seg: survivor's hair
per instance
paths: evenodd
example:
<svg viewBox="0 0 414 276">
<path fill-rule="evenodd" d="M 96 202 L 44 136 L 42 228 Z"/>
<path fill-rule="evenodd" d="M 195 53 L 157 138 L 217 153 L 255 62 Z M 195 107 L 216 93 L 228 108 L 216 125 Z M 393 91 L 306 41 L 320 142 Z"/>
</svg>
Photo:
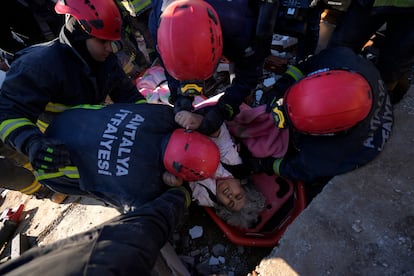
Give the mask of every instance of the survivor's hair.
<svg viewBox="0 0 414 276">
<path fill-rule="evenodd" d="M 243 228 L 251 228 L 258 222 L 260 213 L 264 209 L 265 205 L 265 198 L 263 194 L 256 189 L 253 183 L 249 182 L 248 184 L 242 185 L 246 193 L 245 195 L 246 199 L 245 204 L 240 211 L 232 211 L 228 209 L 222 204 L 219 202 L 215 205 L 215 209 L 217 216 L 224 220 L 227 224 Z"/>
</svg>

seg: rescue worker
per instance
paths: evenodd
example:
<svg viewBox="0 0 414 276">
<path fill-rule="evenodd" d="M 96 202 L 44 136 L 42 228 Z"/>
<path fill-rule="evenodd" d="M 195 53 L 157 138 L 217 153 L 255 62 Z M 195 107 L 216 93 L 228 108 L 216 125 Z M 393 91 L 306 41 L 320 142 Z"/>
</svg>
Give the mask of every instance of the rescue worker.
<svg viewBox="0 0 414 276">
<path fill-rule="evenodd" d="M 171 94 L 171 101 L 174 105 L 176 114 L 182 110 L 189 111 L 193 110 L 192 102 L 195 95 L 203 94 L 204 81 L 212 77 L 223 55 L 234 64 L 235 78 L 215 106 L 206 108 L 204 118 L 201 124 L 197 129 L 203 133 L 209 135 L 219 129 L 224 120 L 232 120 L 239 112 L 239 107 L 244 100 L 256 86 L 262 74 L 264 60 L 270 53 L 271 43 L 279 5 L 279 1 L 257 1 L 241 0 L 231 1 L 209 0 L 205 1 L 197 0 L 184 0 L 172 1 L 154 0 L 152 4 L 152 11 L 149 22 L 149 30 L 153 36 L 162 61 L 168 74 L 167 79 Z"/>
<path fill-rule="evenodd" d="M 120 66 L 116 57 L 112 52 L 111 43 L 120 39 L 120 35 L 122 20 L 117 6 L 111 1 L 92 0 L 87 2 L 70 0 L 56 2 L 55 9 L 58 14 L 66 14 L 66 21 L 58 38 L 47 43 L 34 45 L 20 51 L 16 54 L 0 90 L 0 137 L 3 142 L 28 157 L 34 170 L 51 173 L 56 172 L 70 162 L 68 150 L 61 142 L 43 137 L 43 132 L 56 114 L 72 106 L 82 104 L 102 104 L 108 95 L 112 101 L 137 103 L 145 100 L 131 81 L 125 74 Z M 15 189 L 30 194 L 36 193 L 42 186 L 36 182 L 23 184 Z M 64 127 L 71 128 L 70 124 Z M 31 185 L 30 189 L 26 188 Z"/>
<path fill-rule="evenodd" d="M 398 103 L 409 89 L 409 78 L 412 76 L 410 71 L 414 65 L 414 32 L 411 30 L 414 25 L 414 1 L 408 0 L 396 0 L 392 1 L 378 0 L 364 1 L 366 0 L 353 0 L 347 11 L 338 22 L 328 44 L 328 47 L 344 46 L 349 47 L 359 54 L 363 47 L 374 34 L 386 23 L 385 36 L 383 41 L 378 47 L 379 51 L 376 64 L 391 96 L 391 100 L 393 104 Z"/>
<path fill-rule="evenodd" d="M 290 128 L 290 143 L 288 151 L 283 158 L 252 159 L 251 165 L 269 174 L 276 174 L 294 180 L 301 180 L 307 183 L 324 183 L 333 176 L 353 170 L 366 164 L 375 158 L 383 149 L 391 134 L 393 122 L 393 110 L 388 93 L 377 69 L 372 62 L 354 53 L 351 49 L 345 47 L 327 48 L 308 59 L 297 67 L 291 66 L 276 83 L 269 95 L 263 99 L 268 105 L 277 125 L 281 128 Z"/>
<path fill-rule="evenodd" d="M 39 173 L 39 180 L 44 184 L 62 193 L 91 196 L 104 201 L 123 212 L 136 208 L 157 196 L 167 188 L 175 186 L 185 186 L 190 190 L 194 200 L 200 205 L 212 207 L 218 210 L 227 209 L 226 218 L 246 227 L 255 223 L 264 207 L 264 196 L 250 185 L 243 185 L 241 179 L 236 179 L 221 164 L 233 165 L 232 159 L 237 163 L 240 158 L 232 144 L 230 135 L 223 125 L 217 137 L 208 137 L 194 131 L 185 131 L 174 121 L 173 108 L 167 105 L 151 104 L 134 105 L 117 103 L 108 106 L 76 108 L 64 112 L 52 122 L 46 132 L 47 137 L 61 140 L 69 149 L 73 164 L 62 169 L 56 174 Z M 223 149 L 222 146 L 230 144 L 230 148 Z M 65 125 L 72 125 L 70 130 Z"/>
<path fill-rule="evenodd" d="M 125 213 L 136 208 L 158 196 L 168 188 L 164 180 L 168 173 L 186 181 L 194 181 L 211 177 L 215 172 L 219 164 L 220 154 L 216 144 L 206 136 L 194 131 L 188 132 L 178 126 L 175 122 L 171 105 L 116 103 L 105 106 L 81 106 L 61 113 L 50 125 L 45 134 L 47 139 L 56 139 L 62 141 L 68 147 L 72 163 L 56 172 L 49 173 L 38 171 L 38 178 L 41 183 L 61 193 L 92 196 L 101 200 Z"/>
<path fill-rule="evenodd" d="M 93 229 L 45 246 L 32 248 L 21 255 L 0 265 L 0 275 L 8 275 L 128 275 L 134 272 L 143 275 L 150 275 L 161 249 L 169 239 L 177 226 L 183 221 L 185 211 L 189 204 L 187 191 L 182 187 L 169 189 L 151 202 L 142 206 L 136 210 L 119 216 Z"/>
</svg>

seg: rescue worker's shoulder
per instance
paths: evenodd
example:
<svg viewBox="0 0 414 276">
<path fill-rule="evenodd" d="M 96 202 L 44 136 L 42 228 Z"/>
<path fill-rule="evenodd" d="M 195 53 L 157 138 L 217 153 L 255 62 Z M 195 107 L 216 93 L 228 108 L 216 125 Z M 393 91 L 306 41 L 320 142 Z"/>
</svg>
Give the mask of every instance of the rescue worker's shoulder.
<svg viewBox="0 0 414 276">
<path fill-rule="evenodd" d="M 25 48 L 15 54 L 12 65 L 17 64 L 23 64 L 27 66 L 32 66 L 38 69 L 45 69 L 42 67 L 38 67 L 44 65 L 48 65 L 53 68 L 59 64 L 63 64 L 67 59 L 72 60 L 77 57 L 72 48 L 68 45 L 60 43 L 58 40 L 53 40 L 45 43 L 33 45 Z"/>
</svg>

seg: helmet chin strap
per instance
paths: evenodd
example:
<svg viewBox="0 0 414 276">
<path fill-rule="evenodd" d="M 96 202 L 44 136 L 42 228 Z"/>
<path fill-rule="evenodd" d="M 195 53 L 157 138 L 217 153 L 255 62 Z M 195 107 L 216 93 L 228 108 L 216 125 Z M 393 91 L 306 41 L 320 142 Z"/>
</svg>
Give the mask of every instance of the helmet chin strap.
<svg viewBox="0 0 414 276">
<path fill-rule="evenodd" d="M 180 84 L 180 93 L 185 96 L 190 96 L 194 97 L 195 96 L 199 96 L 203 95 L 204 89 L 204 81 L 182 81 Z"/>
<path fill-rule="evenodd" d="M 79 41 L 84 40 L 91 38 L 90 34 L 86 32 L 79 22 L 76 18 L 70 15 L 66 14 L 65 29 L 71 34 L 68 37 L 71 43 L 75 41 Z"/>
</svg>

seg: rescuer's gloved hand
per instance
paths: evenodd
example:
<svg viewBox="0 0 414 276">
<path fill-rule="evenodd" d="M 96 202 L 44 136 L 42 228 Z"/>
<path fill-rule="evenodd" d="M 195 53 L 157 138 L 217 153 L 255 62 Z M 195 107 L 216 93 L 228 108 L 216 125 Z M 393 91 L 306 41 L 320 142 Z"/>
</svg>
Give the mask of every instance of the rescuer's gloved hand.
<svg viewBox="0 0 414 276">
<path fill-rule="evenodd" d="M 179 95 L 175 101 L 174 104 L 174 114 L 179 113 L 177 112 L 185 110 L 188 111 L 193 111 L 193 109 L 194 109 L 192 104 L 194 99 L 191 97 Z"/>
<path fill-rule="evenodd" d="M 59 169 L 71 164 L 70 155 L 68 150 L 66 146 L 61 142 L 55 139 L 46 138 L 41 135 L 37 135 L 29 139 L 26 145 L 26 152 L 27 152 L 32 166 L 35 171 L 46 172 L 50 173 L 53 172 L 57 172 Z"/>
<path fill-rule="evenodd" d="M 209 109 L 205 114 L 198 131 L 206 135 L 210 135 L 214 133 L 219 130 L 225 119 L 226 120 L 231 120 L 240 112 L 239 108 L 226 103 L 220 99 L 215 106 L 209 108 Z"/>
<path fill-rule="evenodd" d="M 224 118 L 220 110 L 217 106 L 214 106 L 205 114 L 200 126 L 197 130 L 202 133 L 206 135 L 210 135 L 216 132 L 220 128 L 224 121 Z"/>
<path fill-rule="evenodd" d="M 249 170 L 253 173 L 260 173 L 264 172 L 268 175 L 280 175 L 280 165 L 283 159 L 284 158 L 265 157 L 267 158 L 249 158 L 242 161 L 251 169 Z"/>
<path fill-rule="evenodd" d="M 283 98 L 285 93 L 288 89 L 289 87 L 295 83 L 295 80 L 288 75 L 282 75 L 282 76 L 270 90 L 263 94 L 261 101 L 262 104 L 266 104 L 267 108 L 266 107 L 266 112 L 271 112 L 273 108 L 277 105 L 279 100 Z"/>
<path fill-rule="evenodd" d="M 269 112 L 274 108 L 278 101 L 284 97 L 284 95 L 290 86 L 294 85 L 298 81 L 304 76 L 300 69 L 295 66 L 290 65 L 284 74 L 281 76 L 270 90 L 263 94 L 263 96 L 261 100 L 261 104 L 266 104 L 267 106 L 266 111 Z"/>
</svg>

